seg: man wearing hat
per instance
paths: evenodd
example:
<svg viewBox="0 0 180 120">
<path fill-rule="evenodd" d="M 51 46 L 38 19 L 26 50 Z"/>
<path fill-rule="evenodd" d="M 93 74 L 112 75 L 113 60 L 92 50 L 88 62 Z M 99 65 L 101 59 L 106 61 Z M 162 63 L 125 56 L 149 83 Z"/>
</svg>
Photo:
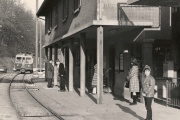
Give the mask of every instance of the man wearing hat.
<svg viewBox="0 0 180 120">
<path fill-rule="evenodd" d="M 49 88 L 52 87 L 52 81 L 54 73 L 54 68 L 52 64 L 52 60 L 48 60 L 50 61 L 46 63 L 46 69 L 47 73 L 46 71 L 46 76 L 48 83 L 47 87 Z"/>
<path fill-rule="evenodd" d="M 154 97 L 154 91 L 155 81 L 154 77 L 150 75 L 151 71 L 151 69 L 147 64 L 144 68 L 145 77 L 142 84 L 142 93 L 144 97 L 145 101 L 145 105 L 147 112 L 147 116 L 145 120 L 152 120 L 152 109 L 151 107 L 152 101 Z"/>
</svg>

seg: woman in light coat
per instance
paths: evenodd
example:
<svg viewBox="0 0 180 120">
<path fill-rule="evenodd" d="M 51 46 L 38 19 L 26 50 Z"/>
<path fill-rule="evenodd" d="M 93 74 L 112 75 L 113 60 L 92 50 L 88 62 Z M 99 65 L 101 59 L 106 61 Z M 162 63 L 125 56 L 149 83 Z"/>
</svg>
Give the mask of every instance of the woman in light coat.
<svg viewBox="0 0 180 120">
<path fill-rule="evenodd" d="M 139 73 L 138 63 L 136 58 L 132 58 L 134 59 L 131 59 L 131 64 L 132 66 L 128 74 L 127 80 L 128 78 L 129 80 L 129 90 L 131 93 L 131 97 L 133 100 L 133 102 L 129 104 L 132 105 L 136 105 L 137 103 L 137 94 L 139 91 L 139 81 L 138 77 Z"/>
<path fill-rule="evenodd" d="M 92 83 L 91 84 L 93 89 L 92 93 L 95 94 L 96 94 L 97 90 L 96 91 L 97 87 L 97 64 L 95 64 L 94 67 L 94 74 L 92 79 Z"/>
</svg>

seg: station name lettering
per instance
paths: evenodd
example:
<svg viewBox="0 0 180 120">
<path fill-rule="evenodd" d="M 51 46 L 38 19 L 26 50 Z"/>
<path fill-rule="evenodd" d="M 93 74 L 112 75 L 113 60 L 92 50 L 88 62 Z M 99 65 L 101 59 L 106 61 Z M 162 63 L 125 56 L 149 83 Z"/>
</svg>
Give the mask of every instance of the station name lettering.
<svg viewBox="0 0 180 120">
<path fill-rule="evenodd" d="M 103 8 L 108 9 L 117 7 L 117 4 L 103 4 Z"/>
</svg>

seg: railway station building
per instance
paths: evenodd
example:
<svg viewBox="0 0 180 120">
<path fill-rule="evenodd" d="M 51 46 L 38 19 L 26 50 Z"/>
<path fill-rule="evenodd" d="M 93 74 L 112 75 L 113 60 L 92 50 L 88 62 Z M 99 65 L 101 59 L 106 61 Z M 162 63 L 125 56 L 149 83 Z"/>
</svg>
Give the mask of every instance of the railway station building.
<svg viewBox="0 0 180 120">
<path fill-rule="evenodd" d="M 140 70 L 146 64 L 151 65 L 153 76 L 157 77 L 179 77 L 180 62 L 179 64 L 180 59 L 179 38 L 179 28 L 180 23 L 178 22 L 180 18 L 178 12 L 180 12 L 178 8 L 165 7 L 141 5 L 128 5 L 129 0 L 44 0 L 37 13 L 38 17 L 45 16 L 45 42 L 44 46 L 46 55 L 48 59 L 54 59 L 54 62 L 58 57 L 64 64 L 67 77 L 66 81 L 67 83 L 68 91 L 72 91 L 79 88 L 80 96 L 84 96 L 87 90 L 91 88 L 92 77 L 94 73 L 94 65 L 97 64 L 97 102 L 98 104 L 102 103 L 103 93 L 103 88 L 109 88 L 112 92 L 113 95 L 118 96 L 125 97 L 128 91 L 124 89 L 124 82 L 130 67 L 130 61 L 132 57 L 138 58 Z M 57 77 L 57 68 L 54 73 Z M 170 76 L 167 72 L 171 70 Z M 57 55 L 61 55 L 60 59 Z M 58 66 L 54 65 L 55 69 Z"/>
</svg>

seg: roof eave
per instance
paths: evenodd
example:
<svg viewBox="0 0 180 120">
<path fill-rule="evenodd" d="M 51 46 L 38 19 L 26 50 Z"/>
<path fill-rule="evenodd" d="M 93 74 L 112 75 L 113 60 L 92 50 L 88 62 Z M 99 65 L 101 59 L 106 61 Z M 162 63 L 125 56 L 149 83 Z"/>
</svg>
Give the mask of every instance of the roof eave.
<svg viewBox="0 0 180 120">
<path fill-rule="evenodd" d="M 41 16 L 45 16 L 46 15 L 46 11 L 45 13 L 47 7 L 49 7 L 49 3 L 53 1 L 49 0 L 44 0 L 37 12 L 36 14 L 38 17 Z"/>
<path fill-rule="evenodd" d="M 128 4 L 137 5 L 145 5 L 154 6 L 158 6 L 173 7 L 180 7 L 180 0 L 128 0 Z"/>
</svg>

